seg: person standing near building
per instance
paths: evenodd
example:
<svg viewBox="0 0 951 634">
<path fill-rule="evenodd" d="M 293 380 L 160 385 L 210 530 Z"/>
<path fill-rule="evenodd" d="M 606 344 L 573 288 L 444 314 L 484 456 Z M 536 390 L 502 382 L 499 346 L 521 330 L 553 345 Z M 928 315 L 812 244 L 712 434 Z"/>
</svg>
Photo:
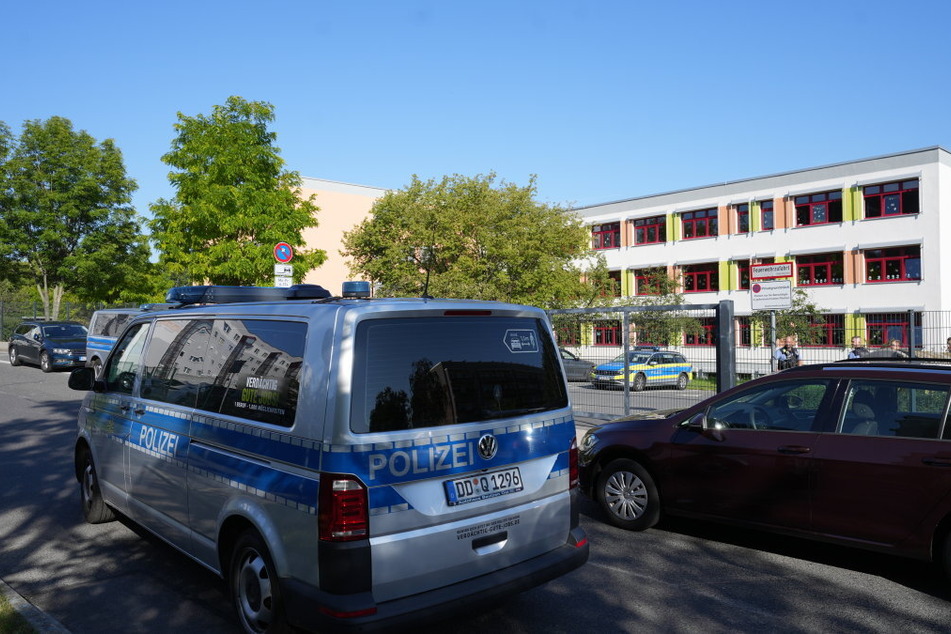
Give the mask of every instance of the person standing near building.
<svg viewBox="0 0 951 634">
<path fill-rule="evenodd" d="M 777 339 L 777 348 L 774 353 L 774 357 L 777 361 L 778 370 L 783 370 L 795 367 L 803 364 L 799 352 L 795 335 L 791 335 L 784 338 Z"/>
<path fill-rule="evenodd" d="M 863 358 L 869 356 L 870 352 L 864 345 L 863 339 L 858 336 L 854 336 L 851 341 L 852 347 L 847 358 L 850 359 Z"/>
</svg>

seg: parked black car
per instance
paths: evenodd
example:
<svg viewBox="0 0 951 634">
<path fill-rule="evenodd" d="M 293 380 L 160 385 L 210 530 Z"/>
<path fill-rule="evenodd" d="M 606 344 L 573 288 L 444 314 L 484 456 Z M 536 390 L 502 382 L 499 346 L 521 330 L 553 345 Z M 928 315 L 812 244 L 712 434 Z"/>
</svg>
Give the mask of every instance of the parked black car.
<svg viewBox="0 0 951 634">
<path fill-rule="evenodd" d="M 563 348 L 559 348 L 559 350 L 566 376 L 568 381 L 588 381 L 595 366 L 593 362 L 581 358 L 569 351 Z"/>
<path fill-rule="evenodd" d="M 14 330 L 8 345 L 9 360 L 12 366 L 17 366 L 24 362 L 39 365 L 44 372 L 50 372 L 56 369 L 85 366 L 87 329 L 81 323 L 70 321 L 57 321 L 27 320 L 19 324 Z"/>
</svg>

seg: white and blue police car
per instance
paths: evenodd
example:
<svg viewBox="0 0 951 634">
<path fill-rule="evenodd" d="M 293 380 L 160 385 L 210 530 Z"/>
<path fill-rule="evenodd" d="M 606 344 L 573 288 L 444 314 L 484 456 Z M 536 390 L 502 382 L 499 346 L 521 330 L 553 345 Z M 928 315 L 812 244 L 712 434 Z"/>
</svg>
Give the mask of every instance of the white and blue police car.
<svg viewBox="0 0 951 634">
<path fill-rule="evenodd" d="M 558 352 L 545 313 L 537 308 L 501 303 L 451 300 L 369 298 L 369 286 L 356 284 L 338 298 L 318 286 L 301 285 L 289 288 L 180 287 L 167 295 L 176 308 L 134 315 L 112 348 L 98 377 L 92 368 L 79 368 L 70 377 L 70 387 L 87 391 L 79 416 L 74 462 L 86 521 L 106 522 L 119 512 L 226 579 L 240 625 L 248 632 L 279 632 L 288 628 L 366 630 L 411 625 L 480 601 L 492 602 L 574 570 L 588 559 L 588 546 L 576 508 L 578 474 L 574 423 Z"/>
</svg>

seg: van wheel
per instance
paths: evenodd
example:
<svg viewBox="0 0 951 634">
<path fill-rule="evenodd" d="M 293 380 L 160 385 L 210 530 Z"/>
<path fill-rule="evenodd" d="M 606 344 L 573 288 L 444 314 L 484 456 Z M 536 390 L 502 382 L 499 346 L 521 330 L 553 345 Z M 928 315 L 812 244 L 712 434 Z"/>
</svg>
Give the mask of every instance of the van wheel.
<svg viewBox="0 0 951 634">
<path fill-rule="evenodd" d="M 114 513 L 106 504 L 102 496 L 97 474 L 93 461 L 91 453 L 88 449 L 83 449 L 80 461 L 81 470 L 80 474 L 80 491 L 83 515 L 86 522 L 92 524 L 106 523 L 115 519 Z"/>
<path fill-rule="evenodd" d="M 48 373 L 53 370 L 52 363 L 48 353 L 44 351 L 40 356 L 40 367 L 43 372 Z"/>
<path fill-rule="evenodd" d="M 681 373 L 678 377 L 676 384 L 676 390 L 684 390 L 687 388 L 689 380 L 686 373 Z"/>
<path fill-rule="evenodd" d="M 647 382 L 646 377 L 643 373 L 637 373 L 631 385 L 632 391 L 644 391 Z"/>
<path fill-rule="evenodd" d="M 229 592 L 239 621 L 244 631 L 250 634 L 281 633 L 288 631 L 284 616 L 279 584 L 275 568 L 268 551 L 259 535 L 254 530 L 247 530 L 238 539 L 233 550 L 229 570 Z"/>
<path fill-rule="evenodd" d="M 102 361 L 97 357 L 91 361 L 91 366 L 94 372 L 94 378 L 99 379 L 102 371 Z"/>
<path fill-rule="evenodd" d="M 595 491 L 598 502 L 606 513 L 609 523 L 622 529 L 640 531 L 649 528 L 658 522 L 660 514 L 660 504 L 658 491 L 653 479 L 643 466 L 631 459 L 616 459 L 608 464 L 598 477 Z"/>
<path fill-rule="evenodd" d="M 16 346 L 11 345 L 8 350 L 9 358 L 11 366 L 21 366 L 22 362 L 19 356 Z"/>
</svg>

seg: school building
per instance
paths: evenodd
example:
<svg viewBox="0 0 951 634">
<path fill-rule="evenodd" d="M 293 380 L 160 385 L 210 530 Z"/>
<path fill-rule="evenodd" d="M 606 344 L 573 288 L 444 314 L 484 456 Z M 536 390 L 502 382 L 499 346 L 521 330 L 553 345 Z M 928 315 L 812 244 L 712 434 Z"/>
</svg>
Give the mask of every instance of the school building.
<svg viewBox="0 0 951 634">
<path fill-rule="evenodd" d="M 852 335 L 860 335 L 875 347 L 895 338 L 926 350 L 944 350 L 951 308 L 951 258 L 942 257 L 941 244 L 951 245 L 951 153 L 940 147 L 930 148 L 588 206 L 574 210 L 591 229 L 592 249 L 604 255 L 614 280 L 614 292 L 621 300 L 644 293 L 645 275 L 658 268 L 679 281 L 686 303 L 711 304 L 726 299 L 735 302 L 737 345 L 746 347 L 769 346 L 763 335 L 749 327 L 758 275 L 768 270 L 788 272 L 792 285 L 807 290 L 810 300 L 825 313 L 815 353 L 828 348 L 828 354 L 810 354 L 811 360 L 840 358 Z M 591 347 L 620 345 L 619 323 L 602 322 L 584 339 Z M 711 339 L 702 335 L 685 338 L 685 347 L 712 345 Z M 755 265 L 787 263 L 766 269 Z"/>
</svg>

